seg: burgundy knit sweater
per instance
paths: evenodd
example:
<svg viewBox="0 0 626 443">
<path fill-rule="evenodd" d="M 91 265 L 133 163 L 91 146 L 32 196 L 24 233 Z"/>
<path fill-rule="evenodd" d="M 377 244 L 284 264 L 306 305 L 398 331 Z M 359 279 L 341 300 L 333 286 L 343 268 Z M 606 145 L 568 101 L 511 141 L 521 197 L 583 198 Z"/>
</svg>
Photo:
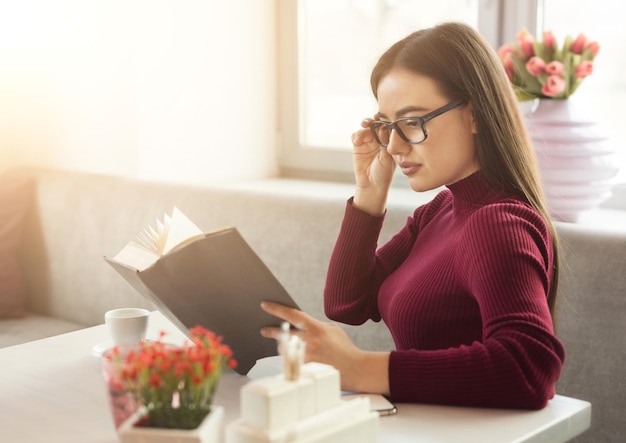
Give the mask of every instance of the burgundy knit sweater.
<svg viewBox="0 0 626 443">
<path fill-rule="evenodd" d="M 361 324 L 370 319 L 378 321 L 382 318 L 392 334 L 396 347 L 390 354 L 389 371 L 390 395 L 393 401 L 493 407 L 540 409 L 553 397 L 564 359 L 564 348 L 554 334 L 551 316 L 547 304 L 547 296 L 551 283 L 553 260 L 551 239 L 545 222 L 531 206 L 515 196 L 507 195 L 490 187 L 479 172 L 448 187 L 427 204 L 416 209 L 402 230 L 377 251 L 377 241 L 384 217 L 373 217 L 353 207 L 349 201 L 335 248 L 331 257 L 324 296 L 326 314 L 331 319 L 350 324 Z"/>
</svg>

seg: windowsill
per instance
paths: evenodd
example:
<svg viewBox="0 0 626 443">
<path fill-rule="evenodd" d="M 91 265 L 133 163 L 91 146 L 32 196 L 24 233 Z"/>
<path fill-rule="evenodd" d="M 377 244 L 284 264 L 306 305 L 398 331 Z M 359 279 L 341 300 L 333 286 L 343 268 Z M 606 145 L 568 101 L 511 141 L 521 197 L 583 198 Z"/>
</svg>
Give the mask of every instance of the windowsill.
<svg viewBox="0 0 626 443">
<path fill-rule="evenodd" d="M 624 210 L 599 207 L 582 213 L 579 218 L 576 224 L 583 226 L 587 226 L 606 231 L 613 231 L 626 232 L 626 211 Z"/>
<path fill-rule="evenodd" d="M 325 200 L 345 202 L 354 195 L 354 185 L 349 183 L 309 180 L 290 178 L 272 178 L 243 182 L 232 183 L 225 186 L 231 189 L 243 190 L 247 192 L 294 197 L 311 200 Z M 416 207 L 429 201 L 438 193 L 434 190 L 422 193 L 418 193 L 406 188 L 392 187 L 388 199 L 388 208 L 408 209 L 411 213 Z"/>
<path fill-rule="evenodd" d="M 614 184 L 611 197 L 600 205 L 603 208 L 613 209 L 620 210 L 626 212 L 626 183 L 619 183 L 615 185 Z"/>
<path fill-rule="evenodd" d="M 307 180 L 292 178 L 272 178 L 243 182 L 231 183 L 224 186 L 230 189 L 242 190 L 252 193 L 267 194 L 279 196 L 294 197 L 316 201 L 325 200 L 336 202 L 344 202 L 354 194 L 354 185 L 349 183 Z M 614 204 L 613 198 L 599 207 L 582 213 L 576 224 L 602 230 L 626 232 L 626 209 L 618 209 L 606 207 L 607 203 Z M 415 192 L 407 188 L 393 185 L 388 198 L 387 207 L 389 211 L 403 211 L 408 215 L 412 213 L 415 208 L 429 201 L 437 194 L 438 190 L 434 190 L 421 193 Z M 626 187 L 617 190 L 615 198 L 620 199 L 622 190 L 626 195 Z"/>
</svg>

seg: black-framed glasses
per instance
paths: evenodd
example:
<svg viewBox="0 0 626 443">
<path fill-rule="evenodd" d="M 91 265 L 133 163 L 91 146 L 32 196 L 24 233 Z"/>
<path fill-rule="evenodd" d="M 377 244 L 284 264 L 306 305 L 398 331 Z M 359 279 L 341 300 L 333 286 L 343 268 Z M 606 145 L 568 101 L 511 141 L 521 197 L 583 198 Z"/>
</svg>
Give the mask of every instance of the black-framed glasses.
<svg viewBox="0 0 626 443">
<path fill-rule="evenodd" d="M 427 139 L 428 133 L 424 123 L 446 112 L 455 108 L 463 103 L 462 101 L 454 101 L 423 116 L 419 117 L 411 117 L 401 118 L 392 122 L 387 122 L 375 120 L 370 123 L 369 127 L 379 145 L 383 147 L 387 147 L 390 140 L 392 130 L 396 130 L 399 136 L 406 142 L 412 144 L 419 144 Z"/>
</svg>

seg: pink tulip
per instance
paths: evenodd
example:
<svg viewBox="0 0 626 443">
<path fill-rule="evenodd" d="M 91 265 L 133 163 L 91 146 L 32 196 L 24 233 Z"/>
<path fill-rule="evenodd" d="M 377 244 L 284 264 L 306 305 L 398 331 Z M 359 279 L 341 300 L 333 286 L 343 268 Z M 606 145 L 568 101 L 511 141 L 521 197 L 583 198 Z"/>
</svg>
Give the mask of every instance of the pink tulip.
<svg viewBox="0 0 626 443">
<path fill-rule="evenodd" d="M 577 54 L 582 54 L 582 53 L 585 48 L 587 44 L 587 37 L 582 33 L 580 33 L 577 37 L 572 44 L 570 48 L 571 52 Z"/>
<path fill-rule="evenodd" d="M 509 79 L 509 80 L 513 80 L 515 70 L 513 61 L 511 57 L 511 53 L 507 54 L 506 54 L 502 60 L 504 68 Z"/>
<path fill-rule="evenodd" d="M 596 41 L 592 41 L 587 44 L 586 49 L 589 49 L 592 53 L 594 57 L 598 54 L 600 48 L 598 43 Z"/>
<path fill-rule="evenodd" d="M 542 93 L 549 97 L 553 97 L 563 92 L 565 88 L 565 80 L 561 77 L 557 75 L 552 75 L 548 77 L 546 84 L 542 88 Z"/>
<path fill-rule="evenodd" d="M 543 40 L 544 44 L 548 49 L 553 50 L 556 46 L 556 39 L 552 31 L 545 31 L 543 34 Z"/>
<path fill-rule="evenodd" d="M 516 35 L 516 40 L 518 44 L 521 43 L 522 40 L 526 39 L 529 34 L 527 30 L 525 29 L 521 29 Z"/>
<path fill-rule="evenodd" d="M 534 40 L 532 36 L 526 30 L 522 30 L 517 34 L 516 39 L 520 48 L 527 58 L 529 58 L 535 55 L 533 46 Z"/>
<path fill-rule="evenodd" d="M 549 75 L 560 75 L 564 72 L 565 68 L 562 62 L 558 61 L 552 61 L 545 66 L 545 72 Z"/>
<path fill-rule="evenodd" d="M 520 48 L 524 54 L 528 57 L 532 57 L 534 54 L 534 50 L 532 37 L 528 38 L 530 39 L 525 40 L 520 43 Z"/>
<path fill-rule="evenodd" d="M 507 56 L 508 56 L 515 51 L 515 48 L 510 44 L 503 44 L 498 50 L 498 56 L 504 61 L 506 57 Z"/>
<path fill-rule="evenodd" d="M 532 56 L 526 64 L 526 70 L 533 76 L 537 76 L 546 70 L 546 65 L 543 59 L 536 56 Z"/>
<path fill-rule="evenodd" d="M 574 72 L 574 76 L 578 78 L 584 78 L 592 74 L 593 70 L 593 63 L 589 61 L 583 61 L 576 67 Z"/>
</svg>

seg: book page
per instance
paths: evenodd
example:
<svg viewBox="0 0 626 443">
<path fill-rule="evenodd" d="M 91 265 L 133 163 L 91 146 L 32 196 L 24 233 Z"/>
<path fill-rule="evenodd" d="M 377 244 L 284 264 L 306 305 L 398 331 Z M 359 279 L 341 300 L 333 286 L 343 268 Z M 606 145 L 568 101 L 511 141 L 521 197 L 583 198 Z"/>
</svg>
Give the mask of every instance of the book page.
<svg viewBox="0 0 626 443">
<path fill-rule="evenodd" d="M 138 234 L 135 241 L 130 241 L 112 260 L 124 264 L 140 271 L 145 269 L 152 265 L 162 256 L 166 254 L 176 247 L 186 244 L 203 235 L 202 231 L 186 216 L 176 207 L 174 207 L 171 216 L 165 213 L 162 221 L 157 219 L 156 224 L 156 228 L 149 226 Z"/>
<path fill-rule="evenodd" d="M 196 237 L 203 232 L 186 216 L 175 206 L 170 217 L 166 212 L 163 217 L 163 221 L 156 219 L 156 228 L 149 226 L 137 235 L 136 243 L 145 248 L 160 256 L 164 255 L 181 243 L 190 238 Z"/>
<path fill-rule="evenodd" d="M 137 243 L 141 246 L 156 254 L 161 255 L 165 245 L 165 242 L 170 224 L 170 218 L 168 214 L 164 214 L 164 221 L 162 222 L 157 219 L 156 230 L 151 226 L 149 226 L 137 235 Z"/>
<path fill-rule="evenodd" d="M 156 252 L 150 250 L 144 246 L 131 241 L 116 255 L 114 256 L 113 260 L 138 270 L 143 270 L 155 263 L 159 256 Z"/>
<path fill-rule="evenodd" d="M 202 230 L 198 227 L 185 215 L 175 206 L 173 209 L 172 215 L 169 221 L 169 228 L 166 233 L 165 241 L 159 255 L 166 254 L 178 245 L 189 238 L 197 236 L 202 233 Z"/>
</svg>

